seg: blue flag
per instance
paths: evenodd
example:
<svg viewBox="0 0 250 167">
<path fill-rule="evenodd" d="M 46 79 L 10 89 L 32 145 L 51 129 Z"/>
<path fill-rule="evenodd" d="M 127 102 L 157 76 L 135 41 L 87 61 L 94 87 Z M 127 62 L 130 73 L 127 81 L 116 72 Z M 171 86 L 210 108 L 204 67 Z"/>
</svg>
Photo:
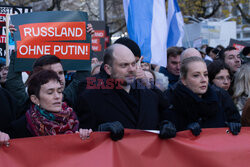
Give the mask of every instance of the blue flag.
<svg viewBox="0 0 250 167">
<path fill-rule="evenodd" d="M 127 26 L 129 37 L 137 43 L 141 50 L 142 56 L 144 56 L 143 61 L 150 63 L 159 65 L 166 66 L 167 60 L 166 56 L 167 40 L 167 24 L 165 4 L 165 0 L 123 0 L 124 10 Z"/>
<path fill-rule="evenodd" d="M 178 4 L 177 0 L 168 0 L 168 33 L 167 44 L 167 48 L 171 47 L 172 46 L 182 46 L 182 40 L 184 36 L 184 24 L 182 15 L 180 10 Z"/>
</svg>

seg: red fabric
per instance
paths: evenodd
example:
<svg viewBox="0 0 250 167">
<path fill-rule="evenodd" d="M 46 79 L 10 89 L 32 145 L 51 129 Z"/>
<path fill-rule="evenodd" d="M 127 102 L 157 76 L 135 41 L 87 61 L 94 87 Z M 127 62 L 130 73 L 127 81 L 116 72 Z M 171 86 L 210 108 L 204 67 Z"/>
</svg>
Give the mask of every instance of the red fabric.
<svg viewBox="0 0 250 167">
<path fill-rule="evenodd" d="M 33 135 L 34 136 L 43 136 L 61 134 L 71 134 L 76 132 L 79 128 L 79 122 L 75 113 L 72 108 L 71 108 L 64 102 L 62 103 L 61 111 L 56 113 L 51 113 L 44 110 L 33 104 L 30 108 L 26 113 L 26 117 L 28 128 Z M 43 112 L 44 114 L 41 113 Z"/>
<path fill-rule="evenodd" d="M 190 131 L 179 132 L 174 139 L 164 140 L 159 139 L 157 134 L 153 134 L 148 132 L 133 130 L 127 130 L 123 139 L 114 143 L 109 137 L 108 133 L 102 132 L 92 133 L 89 139 L 82 141 L 78 134 L 63 135 L 40 137 L 27 138 L 11 140 L 9 148 L 3 146 L 0 150 L 0 166 L 7 167 L 35 167 L 39 166 L 48 167 L 75 167 L 79 166 L 94 167 L 106 166 L 109 167 L 151 167 L 182 166 L 189 167 L 199 166 L 206 167 L 217 166 L 221 167 L 240 166 L 249 166 L 250 158 L 250 128 L 242 128 L 241 133 L 237 136 L 226 133 L 226 128 L 218 129 L 203 129 L 201 135 L 197 137 L 193 136 Z"/>
</svg>

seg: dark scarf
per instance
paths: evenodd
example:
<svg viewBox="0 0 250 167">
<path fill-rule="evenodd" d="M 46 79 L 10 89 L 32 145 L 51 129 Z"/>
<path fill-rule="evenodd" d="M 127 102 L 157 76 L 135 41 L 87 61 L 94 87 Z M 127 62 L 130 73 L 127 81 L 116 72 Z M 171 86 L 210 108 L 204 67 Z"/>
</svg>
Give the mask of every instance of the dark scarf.
<svg viewBox="0 0 250 167">
<path fill-rule="evenodd" d="M 79 126 L 79 122 L 76 115 L 72 109 L 72 108 L 68 107 L 66 103 L 62 103 L 62 109 L 59 113 L 54 113 L 48 112 L 44 110 L 33 104 L 31 105 L 30 109 L 26 112 L 27 126 L 27 127 L 31 133 L 35 136 L 44 136 L 49 135 L 64 134 L 68 134 L 75 133 L 75 131 L 77 131 Z"/>
<path fill-rule="evenodd" d="M 206 93 L 202 95 L 202 99 L 196 94 L 194 93 L 180 82 L 179 82 L 175 89 L 175 95 L 178 100 L 175 102 L 178 104 L 175 104 L 180 112 L 183 112 L 184 114 L 190 122 L 197 122 L 200 117 L 204 121 L 205 121 L 211 117 L 214 117 L 219 110 L 218 99 L 218 98 L 215 91 L 209 86 L 208 85 L 208 89 Z"/>
<path fill-rule="evenodd" d="M 134 90 L 131 86 L 130 92 L 128 93 L 123 89 L 114 89 L 116 93 L 120 96 L 121 99 L 125 104 L 128 108 L 129 110 L 136 120 L 137 122 L 139 115 L 139 109 L 140 111 L 139 104 L 140 99 L 139 95 L 139 91 L 135 89 Z"/>
</svg>

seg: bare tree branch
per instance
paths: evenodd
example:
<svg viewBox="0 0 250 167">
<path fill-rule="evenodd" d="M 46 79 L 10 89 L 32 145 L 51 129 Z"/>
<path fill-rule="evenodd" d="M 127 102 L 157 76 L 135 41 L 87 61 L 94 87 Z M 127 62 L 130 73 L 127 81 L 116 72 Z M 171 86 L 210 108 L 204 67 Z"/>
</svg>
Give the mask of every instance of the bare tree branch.
<svg viewBox="0 0 250 167">
<path fill-rule="evenodd" d="M 202 12 L 203 11 L 201 14 L 197 14 L 197 17 L 201 17 L 206 19 L 211 17 L 217 12 L 221 5 L 221 4 L 219 1 L 218 4 L 214 4 L 212 7 L 212 12 L 206 15 L 206 12 L 209 7 L 210 9 L 210 6 L 205 6 L 207 7 L 203 6 L 196 6 L 202 8 Z"/>
<path fill-rule="evenodd" d="M 55 0 L 53 0 L 52 4 L 53 5 L 46 10 L 48 11 L 52 11 L 55 7 L 56 5 Z"/>
<path fill-rule="evenodd" d="M 240 11 L 242 18 L 246 20 L 248 24 L 249 22 L 250 24 L 250 19 L 248 15 L 244 12 L 238 3 L 234 0 L 234 4 L 235 3 L 238 10 Z"/>
<path fill-rule="evenodd" d="M 88 10 L 92 16 L 97 17 L 95 18 L 99 18 L 99 16 L 92 11 L 90 5 L 89 7 L 89 3 L 86 3 L 86 5 L 88 9 Z"/>
<path fill-rule="evenodd" d="M 205 19 L 212 17 L 218 10 L 220 8 L 221 4 L 220 1 L 218 4 L 213 6 L 213 9 L 211 13 L 207 15 L 204 16 Z"/>
<path fill-rule="evenodd" d="M 52 2 L 52 6 L 47 9 L 47 11 L 51 11 L 54 10 L 54 9 L 56 6 L 59 11 L 61 10 L 61 0 L 53 0 Z"/>
<path fill-rule="evenodd" d="M 117 29 L 112 32 L 110 32 L 110 36 L 111 36 L 116 33 L 122 30 L 126 25 L 126 23 L 123 24 Z"/>
</svg>

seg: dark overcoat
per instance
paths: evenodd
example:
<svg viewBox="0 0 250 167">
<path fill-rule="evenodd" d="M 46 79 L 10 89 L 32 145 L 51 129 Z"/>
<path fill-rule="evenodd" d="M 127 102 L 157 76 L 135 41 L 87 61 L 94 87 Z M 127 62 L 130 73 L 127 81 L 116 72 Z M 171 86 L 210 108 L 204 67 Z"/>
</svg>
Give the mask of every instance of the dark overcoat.
<svg viewBox="0 0 250 167">
<path fill-rule="evenodd" d="M 144 88 L 142 89 L 136 89 L 138 96 L 139 105 L 138 110 L 138 114 L 133 113 L 129 107 L 124 101 L 121 97 L 116 91 L 115 89 L 102 89 L 84 90 L 79 97 L 78 102 L 78 107 L 76 111 L 78 118 L 80 122 L 80 128 L 91 128 L 96 130 L 100 124 L 108 122 L 119 121 L 125 128 L 149 130 L 158 129 L 158 127 L 163 108 L 162 108 L 159 95 L 148 89 Z"/>
<path fill-rule="evenodd" d="M 169 106 L 167 112 L 167 119 L 174 123 L 176 125 L 177 131 L 187 130 L 188 124 L 195 122 L 199 122 L 202 128 L 211 128 L 224 127 L 226 126 L 225 122 L 240 122 L 240 117 L 235 106 L 234 105 L 232 100 L 229 95 L 222 90 L 218 88 L 214 88 L 209 85 L 206 93 L 200 97 L 185 86 L 179 81 L 171 88 L 165 93 L 167 97 L 169 102 Z"/>
</svg>

